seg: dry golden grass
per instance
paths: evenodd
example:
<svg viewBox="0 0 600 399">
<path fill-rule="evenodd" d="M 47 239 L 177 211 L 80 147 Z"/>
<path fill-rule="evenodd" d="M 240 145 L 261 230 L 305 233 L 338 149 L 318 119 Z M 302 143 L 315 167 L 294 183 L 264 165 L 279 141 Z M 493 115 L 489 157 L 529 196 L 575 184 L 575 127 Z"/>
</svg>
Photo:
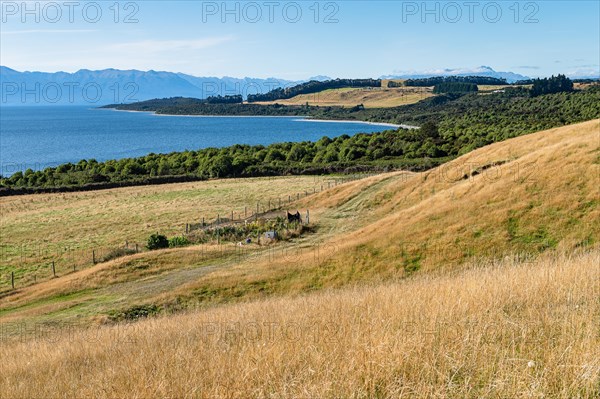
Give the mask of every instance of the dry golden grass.
<svg viewBox="0 0 600 399">
<path fill-rule="evenodd" d="M 171 289 L 207 273 L 217 264 L 222 268 L 244 257 L 249 258 L 260 250 L 257 246 L 244 247 L 244 254 L 239 253 L 241 249 L 231 246 L 220 246 L 212 244 L 136 254 L 93 266 L 83 270 L 13 291 L 0 301 L 0 323 L 9 323 L 23 321 L 30 321 L 48 323 L 69 323 L 75 320 L 79 322 L 90 322 L 106 319 L 106 315 L 116 310 L 123 310 L 140 303 L 149 302 Z"/>
<path fill-rule="evenodd" d="M 316 93 L 299 95 L 289 99 L 270 102 L 260 102 L 264 104 L 305 105 L 307 103 L 312 106 L 343 106 L 350 107 L 362 104 L 368 108 L 382 108 L 393 107 L 415 103 L 424 99 L 432 96 L 431 88 L 411 87 L 401 87 L 399 88 L 353 88 L 331 89 Z"/>
<path fill-rule="evenodd" d="M 406 79 L 382 79 L 381 82 L 381 87 L 388 87 L 388 83 L 391 82 L 401 83 L 403 86 Z"/>
<path fill-rule="evenodd" d="M 498 85 L 478 85 L 478 90 L 481 91 L 486 91 L 503 90 L 510 87 L 514 87 L 516 86 Z"/>
<path fill-rule="evenodd" d="M 402 258 L 402 242 L 411 247 L 424 246 L 422 266 L 428 268 L 435 267 L 441 260 L 461 262 L 467 255 L 488 256 L 510 251 L 536 252 L 544 247 L 568 250 L 586 244 L 597 244 L 600 238 L 600 122 L 596 120 L 570 126 L 532 134 L 482 148 L 440 167 L 407 180 L 405 176 L 398 176 L 365 203 L 361 208 L 374 208 L 377 215 L 375 222 L 344 237 L 339 243 L 343 255 L 340 262 L 347 263 L 348 254 L 343 248 L 358 248 L 377 253 L 376 262 L 387 261 L 392 264 Z M 481 168 L 495 163 L 503 163 L 485 170 Z M 354 254 L 360 259 L 365 257 L 361 252 Z M 330 197 L 322 195 L 327 204 Z M 474 170 L 482 172 L 472 176 Z"/>
<path fill-rule="evenodd" d="M 476 264 L 458 273 L 419 276 L 399 283 L 349 288 L 290 298 L 271 299 L 127 324 L 88 329 L 35 328 L 30 325 L 19 326 L 10 337 L 7 328 L 0 344 L 0 398 L 157 398 L 357 398 L 376 397 L 405 398 L 597 398 L 600 394 L 600 337 L 598 329 L 600 313 L 600 253 L 595 251 L 568 255 L 545 256 L 532 263 L 520 264 L 508 258 L 500 262 Z"/>
<path fill-rule="evenodd" d="M 593 82 L 591 83 L 574 83 L 574 87 L 575 89 L 579 89 L 581 90 L 586 89 L 592 86 L 597 86 L 600 84 L 597 82 Z"/>
<path fill-rule="evenodd" d="M 318 220 L 330 223 L 322 230 L 333 231 L 332 235 L 319 237 L 316 244 L 298 245 L 294 254 L 248 265 L 241 263 L 235 267 L 217 271 L 163 295 L 159 303 L 186 301 L 205 303 L 230 301 L 234 298 L 260 298 L 268 295 L 298 293 L 330 287 L 339 287 L 359 281 L 381 281 L 403 277 L 414 272 L 425 272 L 442 268 L 453 269 L 474 258 L 501 258 L 507 253 L 516 253 L 525 258 L 533 258 L 546 251 L 571 251 L 577 248 L 597 248 L 600 242 L 600 133 L 597 120 L 529 135 L 479 149 L 443 166 L 421 174 L 392 173 L 346 184 L 299 203 L 314 210 Z M 471 176 L 471 172 L 498 161 L 507 161 L 502 165 L 486 169 L 483 173 Z"/>
</svg>

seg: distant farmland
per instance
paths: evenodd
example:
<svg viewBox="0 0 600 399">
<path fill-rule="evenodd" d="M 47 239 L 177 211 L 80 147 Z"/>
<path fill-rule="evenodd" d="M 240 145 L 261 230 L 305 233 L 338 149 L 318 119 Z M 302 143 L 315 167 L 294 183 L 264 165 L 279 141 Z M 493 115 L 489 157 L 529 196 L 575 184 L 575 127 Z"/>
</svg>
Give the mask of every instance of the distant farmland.
<svg viewBox="0 0 600 399">
<path fill-rule="evenodd" d="M 272 104 L 276 103 L 286 105 L 306 105 L 307 102 L 310 106 L 338 106 L 351 107 L 361 104 L 368 108 L 385 108 L 411 104 L 432 96 L 431 88 L 413 87 L 385 88 L 350 88 L 332 89 L 312 94 L 307 94 L 299 95 L 290 99 L 258 103 L 261 104 Z"/>
</svg>

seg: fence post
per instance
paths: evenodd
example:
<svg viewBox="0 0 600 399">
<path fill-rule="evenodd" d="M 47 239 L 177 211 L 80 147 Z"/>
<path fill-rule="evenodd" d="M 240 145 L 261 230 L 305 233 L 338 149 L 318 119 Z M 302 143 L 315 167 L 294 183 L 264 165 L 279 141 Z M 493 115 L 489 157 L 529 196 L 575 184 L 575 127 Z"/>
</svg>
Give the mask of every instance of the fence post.
<svg viewBox="0 0 600 399">
<path fill-rule="evenodd" d="M 14 278 L 14 272 L 15 271 L 11 272 L 11 285 L 13 290 L 15 289 Z"/>
<path fill-rule="evenodd" d="M 53 276 L 54 277 L 56 277 L 55 264 L 55 263 L 53 260 L 51 265 Z"/>
<path fill-rule="evenodd" d="M 257 208 L 256 213 L 257 215 L 260 211 L 259 210 L 259 204 L 257 201 Z"/>
<path fill-rule="evenodd" d="M 135 247 L 135 253 L 138 253 L 138 245 L 136 242 Z"/>
<path fill-rule="evenodd" d="M 234 213 L 232 209 L 231 214 L 231 220 L 233 223 L 234 219 Z"/>
<path fill-rule="evenodd" d="M 247 218 L 247 206 L 244 206 L 244 218 Z"/>
<path fill-rule="evenodd" d="M 205 224 L 205 219 L 203 216 L 202 221 L 202 225 L 204 228 Z"/>
<path fill-rule="evenodd" d="M 92 259 L 94 266 L 96 263 L 95 250 L 93 250 L 92 253 Z"/>
<path fill-rule="evenodd" d="M 281 208 L 281 198 L 280 197 L 278 198 L 279 204 L 279 208 Z"/>
<path fill-rule="evenodd" d="M 268 202 L 268 206 L 267 210 L 270 211 L 271 207 L 271 201 L 269 198 Z"/>
</svg>

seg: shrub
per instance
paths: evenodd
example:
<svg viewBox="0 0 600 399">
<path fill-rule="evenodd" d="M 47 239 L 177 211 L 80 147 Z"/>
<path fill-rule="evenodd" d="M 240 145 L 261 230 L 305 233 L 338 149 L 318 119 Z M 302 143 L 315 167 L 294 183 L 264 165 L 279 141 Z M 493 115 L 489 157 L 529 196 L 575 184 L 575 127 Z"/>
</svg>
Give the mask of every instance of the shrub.
<svg viewBox="0 0 600 399">
<path fill-rule="evenodd" d="M 168 240 L 168 245 L 170 248 L 181 247 L 186 246 L 190 244 L 190 241 L 185 237 L 181 236 L 177 236 Z"/>
<path fill-rule="evenodd" d="M 118 258 L 134 254 L 137 252 L 133 249 L 123 248 L 117 248 L 115 249 L 114 249 L 109 252 L 98 261 L 101 262 L 105 262 Z"/>
<path fill-rule="evenodd" d="M 121 311 L 113 311 L 109 313 L 110 320 L 115 321 L 132 321 L 157 315 L 161 309 L 157 305 L 153 304 L 149 304 L 145 305 L 140 305 Z"/>
<path fill-rule="evenodd" d="M 151 235 L 148 240 L 147 247 L 150 250 L 154 250 L 158 249 L 167 248 L 169 247 L 169 242 L 166 236 L 157 233 Z"/>
</svg>

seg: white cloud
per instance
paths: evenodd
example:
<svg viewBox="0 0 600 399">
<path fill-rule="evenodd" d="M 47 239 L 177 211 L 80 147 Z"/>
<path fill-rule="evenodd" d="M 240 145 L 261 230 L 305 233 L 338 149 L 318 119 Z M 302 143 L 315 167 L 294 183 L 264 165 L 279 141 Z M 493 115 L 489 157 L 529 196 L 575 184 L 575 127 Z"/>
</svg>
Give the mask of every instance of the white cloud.
<svg viewBox="0 0 600 399">
<path fill-rule="evenodd" d="M 494 70 L 490 67 L 484 66 L 473 68 L 447 68 L 441 69 L 419 70 L 407 70 L 401 71 L 397 70 L 393 72 L 393 74 L 402 75 L 439 75 L 456 74 L 477 73 L 490 72 Z"/>
<path fill-rule="evenodd" d="M 585 77 L 600 77 L 600 69 L 597 65 L 596 67 L 580 67 L 569 71 L 565 73 L 565 75 L 572 78 Z"/>
<path fill-rule="evenodd" d="M 524 69 L 535 70 L 539 70 L 540 68 L 539 66 L 523 65 L 519 66 L 516 66 L 512 68 L 519 69 Z"/>
</svg>

